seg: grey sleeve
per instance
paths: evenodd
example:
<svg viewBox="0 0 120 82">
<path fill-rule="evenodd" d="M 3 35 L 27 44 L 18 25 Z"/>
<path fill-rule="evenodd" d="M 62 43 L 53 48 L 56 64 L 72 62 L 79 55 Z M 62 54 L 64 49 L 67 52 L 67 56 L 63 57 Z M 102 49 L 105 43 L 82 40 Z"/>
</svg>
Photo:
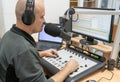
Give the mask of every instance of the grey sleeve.
<svg viewBox="0 0 120 82">
<path fill-rule="evenodd" d="M 45 76 L 41 65 L 40 64 L 39 57 L 38 55 L 37 57 L 38 53 L 33 51 L 34 50 L 27 50 L 21 53 L 15 57 L 13 63 L 14 61 L 15 68 L 16 76 L 19 78 L 20 82 L 55 82 L 51 79 L 47 79 Z"/>
</svg>

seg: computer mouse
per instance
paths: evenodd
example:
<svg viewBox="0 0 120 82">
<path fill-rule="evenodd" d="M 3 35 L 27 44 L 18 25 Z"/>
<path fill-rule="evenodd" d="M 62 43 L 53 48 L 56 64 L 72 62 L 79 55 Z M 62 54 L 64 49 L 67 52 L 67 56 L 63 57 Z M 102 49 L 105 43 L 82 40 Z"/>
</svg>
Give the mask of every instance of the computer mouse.
<svg viewBox="0 0 120 82">
<path fill-rule="evenodd" d="M 88 80 L 85 82 L 97 82 L 94 80 Z"/>
</svg>

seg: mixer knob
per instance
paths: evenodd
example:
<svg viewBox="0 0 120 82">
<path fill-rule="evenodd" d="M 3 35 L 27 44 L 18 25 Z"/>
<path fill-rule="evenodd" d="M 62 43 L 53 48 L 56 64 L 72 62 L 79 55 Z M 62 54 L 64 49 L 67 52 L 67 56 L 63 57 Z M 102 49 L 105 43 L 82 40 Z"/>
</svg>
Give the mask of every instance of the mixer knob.
<svg viewBox="0 0 120 82">
<path fill-rule="evenodd" d="M 61 62 L 60 60 L 59 62 Z"/>
<path fill-rule="evenodd" d="M 87 64 L 85 64 L 85 67 L 87 67 Z"/>
<path fill-rule="evenodd" d="M 68 57 L 71 58 L 72 58 L 72 56 Z"/>
<path fill-rule="evenodd" d="M 86 60 L 87 60 L 86 56 L 85 59 Z"/>
<path fill-rule="evenodd" d="M 63 61 L 66 63 L 68 61 Z"/>
<path fill-rule="evenodd" d="M 77 52 L 75 55 L 77 56 Z"/>
<path fill-rule="evenodd" d="M 83 68 L 83 66 L 80 66 L 80 68 Z"/>
<path fill-rule="evenodd" d="M 80 69 L 78 68 L 74 71 L 76 72 Z"/>
<path fill-rule="evenodd" d="M 71 50 L 68 51 L 71 53 Z"/>
<path fill-rule="evenodd" d="M 82 60 L 84 58 L 82 55 Z"/>
<path fill-rule="evenodd" d="M 66 50 L 70 50 L 68 49 L 66 48 Z"/>
<path fill-rule="evenodd" d="M 58 59 L 63 59 L 61 57 Z"/>
<path fill-rule="evenodd" d="M 66 51 L 68 49 L 66 48 L 62 49 Z"/>
</svg>

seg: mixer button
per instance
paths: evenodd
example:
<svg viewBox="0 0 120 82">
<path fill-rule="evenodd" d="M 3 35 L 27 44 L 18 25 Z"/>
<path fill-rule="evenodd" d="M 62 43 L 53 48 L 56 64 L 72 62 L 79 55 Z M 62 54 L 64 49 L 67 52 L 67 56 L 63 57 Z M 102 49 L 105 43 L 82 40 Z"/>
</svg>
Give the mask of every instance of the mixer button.
<svg viewBox="0 0 120 82">
<path fill-rule="evenodd" d="M 80 66 L 80 68 L 83 68 L 83 66 Z"/>
<path fill-rule="evenodd" d="M 59 57 L 58 60 L 59 58 L 59 60 L 63 58 Z"/>
</svg>

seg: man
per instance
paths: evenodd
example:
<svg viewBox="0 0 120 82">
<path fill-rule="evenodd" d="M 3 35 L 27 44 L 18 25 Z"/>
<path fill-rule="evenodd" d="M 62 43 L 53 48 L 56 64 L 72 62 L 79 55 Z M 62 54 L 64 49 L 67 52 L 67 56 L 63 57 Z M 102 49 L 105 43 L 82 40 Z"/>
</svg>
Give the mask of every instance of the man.
<svg viewBox="0 0 120 82">
<path fill-rule="evenodd" d="M 44 6 L 41 0 L 35 0 L 34 3 L 34 7 L 33 11 L 35 16 L 34 22 L 30 23 L 32 24 L 26 25 L 23 21 L 23 13 L 25 12 L 26 4 L 27 1 L 25 0 L 18 0 L 17 4 L 16 5 L 16 24 L 7 32 L 5 34 L 2 39 L 0 43 L 0 82 L 63 82 L 67 76 L 78 68 L 78 62 L 73 59 L 70 60 L 62 70 L 48 79 L 45 77 L 42 66 L 40 64 L 40 58 L 43 57 L 57 57 L 57 51 L 53 49 L 51 49 L 44 51 L 38 52 L 36 46 L 36 44 L 34 40 L 31 36 L 31 34 L 38 32 L 39 32 L 42 30 L 42 26 L 45 21 L 44 18 L 45 13 L 44 8 Z"/>
</svg>

